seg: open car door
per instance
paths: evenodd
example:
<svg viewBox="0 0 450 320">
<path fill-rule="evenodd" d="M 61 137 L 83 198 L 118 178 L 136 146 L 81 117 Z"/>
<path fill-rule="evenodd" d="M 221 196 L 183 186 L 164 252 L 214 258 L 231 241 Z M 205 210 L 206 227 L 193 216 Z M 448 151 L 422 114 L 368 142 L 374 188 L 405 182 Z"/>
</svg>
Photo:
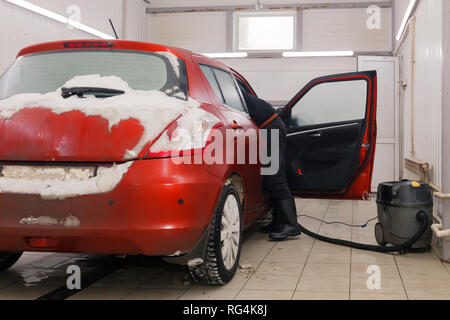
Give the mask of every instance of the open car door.
<svg viewBox="0 0 450 320">
<path fill-rule="evenodd" d="M 286 164 L 287 176 L 290 188 L 295 195 L 306 197 L 361 200 L 370 198 L 371 184 L 375 152 L 377 128 L 376 123 L 376 114 L 377 80 L 376 71 L 363 72 L 333 75 L 314 79 L 295 95 L 293 99 L 283 108 L 280 115 L 287 125 L 288 137 L 286 152 Z"/>
</svg>

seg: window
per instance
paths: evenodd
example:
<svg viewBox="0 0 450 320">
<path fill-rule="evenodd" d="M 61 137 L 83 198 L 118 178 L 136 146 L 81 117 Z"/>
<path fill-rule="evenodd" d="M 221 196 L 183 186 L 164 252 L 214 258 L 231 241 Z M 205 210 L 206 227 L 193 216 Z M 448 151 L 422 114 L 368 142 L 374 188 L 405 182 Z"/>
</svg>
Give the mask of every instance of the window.
<svg viewBox="0 0 450 320">
<path fill-rule="evenodd" d="M 102 76 L 116 76 L 126 81 L 133 90 L 158 90 L 166 92 L 174 92 L 173 96 L 187 98 L 188 86 L 185 62 L 169 53 L 129 52 L 94 50 L 89 51 L 77 51 L 49 52 L 24 56 L 16 60 L 10 68 L 0 78 L 0 99 L 22 93 L 46 93 L 54 91 L 76 76 L 98 74 Z"/>
<path fill-rule="evenodd" d="M 204 65 L 200 65 L 200 67 L 208 81 L 212 87 L 215 93 L 222 101 L 226 105 L 232 108 L 241 112 L 245 112 L 244 105 L 239 92 L 235 81 L 232 75 L 228 72 L 212 67 Z"/>
<path fill-rule="evenodd" d="M 286 12 L 241 12 L 235 13 L 234 21 L 234 45 L 236 50 L 244 51 L 261 50 L 292 50 L 295 48 L 296 24 L 296 12 L 290 11 Z"/>
<path fill-rule="evenodd" d="M 200 67 L 202 71 L 207 79 L 209 83 L 213 89 L 216 95 L 221 101 L 223 103 L 225 103 L 222 93 L 217 82 L 214 74 L 212 68 L 205 65 L 200 65 Z"/>
<path fill-rule="evenodd" d="M 367 92 L 367 82 L 364 80 L 353 80 L 351 81 L 329 82 L 320 84 L 314 87 L 308 92 L 300 100 L 292 109 L 291 126 L 294 127 L 348 121 L 365 119 Z"/>
<path fill-rule="evenodd" d="M 225 100 L 225 104 L 239 111 L 244 112 L 244 108 L 242 100 L 233 77 L 230 73 L 214 68 L 213 69 Z"/>
</svg>

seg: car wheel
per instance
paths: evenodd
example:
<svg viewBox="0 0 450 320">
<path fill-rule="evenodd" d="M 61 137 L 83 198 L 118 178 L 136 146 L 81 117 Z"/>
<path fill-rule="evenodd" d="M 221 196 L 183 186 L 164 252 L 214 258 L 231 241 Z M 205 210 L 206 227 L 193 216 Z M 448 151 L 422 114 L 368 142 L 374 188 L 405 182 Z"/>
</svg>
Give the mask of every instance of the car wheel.
<svg viewBox="0 0 450 320">
<path fill-rule="evenodd" d="M 205 256 L 200 263 L 188 265 L 191 277 L 195 283 L 210 285 L 222 285 L 228 283 L 234 276 L 238 266 L 241 249 L 242 239 L 242 210 L 238 192 L 232 184 L 224 186 L 211 226 L 211 229 Z"/>
<path fill-rule="evenodd" d="M 0 272 L 5 270 L 9 268 L 17 262 L 22 255 L 22 252 L 15 253 L 7 252 L 0 252 Z"/>
</svg>

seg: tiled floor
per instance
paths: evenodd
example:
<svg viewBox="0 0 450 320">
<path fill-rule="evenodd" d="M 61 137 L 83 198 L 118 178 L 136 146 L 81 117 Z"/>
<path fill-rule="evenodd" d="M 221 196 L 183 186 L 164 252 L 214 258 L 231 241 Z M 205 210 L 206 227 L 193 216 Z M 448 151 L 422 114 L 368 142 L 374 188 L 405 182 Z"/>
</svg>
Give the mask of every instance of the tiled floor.
<svg viewBox="0 0 450 320">
<path fill-rule="evenodd" d="M 245 241 L 243 246 L 240 267 L 234 279 L 224 287 L 205 287 L 192 284 L 188 274 L 183 267 L 168 265 L 158 259 L 140 257 L 69 298 L 76 299 L 248 299 L 342 300 L 413 299 L 450 299 L 450 265 L 442 263 L 433 252 L 403 255 L 374 253 L 337 246 L 318 241 L 304 235 L 296 239 L 278 243 L 268 241 L 265 235 L 250 230 L 245 233 Z M 110 262 L 109 257 L 83 255 L 26 253 L 12 269 L 0 274 L 0 299 L 34 299 L 64 285 L 67 279 L 66 268 L 73 263 L 81 266 L 82 272 L 98 269 Z M 375 202 L 312 200 L 297 200 L 298 212 L 329 221 L 341 221 L 352 224 L 362 224 L 376 215 Z M 298 219 L 306 227 L 322 234 L 343 239 L 375 244 L 373 233 L 374 221 L 366 228 L 352 228 L 341 225 L 328 225 L 303 216 Z M 367 272 L 370 266 L 380 269 L 380 288 L 370 290 L 367 284 L 370 276 Z"/>
</svg>

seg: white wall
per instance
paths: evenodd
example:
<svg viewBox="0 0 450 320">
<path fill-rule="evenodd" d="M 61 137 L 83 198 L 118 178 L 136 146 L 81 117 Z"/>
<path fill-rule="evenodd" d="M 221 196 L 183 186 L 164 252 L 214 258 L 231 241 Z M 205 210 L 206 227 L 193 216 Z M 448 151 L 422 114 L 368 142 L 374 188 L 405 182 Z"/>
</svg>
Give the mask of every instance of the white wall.
<svg viewBox="0 0 450 320">
<path fill-rule="evenodd" d="M 416 19 L 415 46 L 414 83 L 411 76 L 412 32 L 409 33 L 398 55 L 400 57 L 402 74 L 401 78 L 409 84 L 403 92 L 403 141 L 404 157 L 413 157 L 420 160 L 429 162 L 435 169 L 433 180 L 439 186 L 441 182 L 441 156 L 442 152 L 441 142 L 442 128 L 441 123 L 442 101 L 442 45 L 443 41 L 442 34 L 442 0 L 435 0 L 431 1 L 421 0 L 415 13 Z M 414 84 L 414 120 L 413 126 L 414 144 L 414 155 L 412 151 L 411 128 L 411 96 L 412 84 Z"/>
<path fill-rule="evenodd" d="M 335 50 L 374 51 L 392 51 L 391 21 L 391 8 L 381 8 L 381 28 L 370 30 L 367 26 L 368 15 L 365 8 L 354 8 L 344 9 L 313 9 L 303 10 L 302 25 L 302 49 L 306 51 Z"/>
<path fill-rule="evenodd" d="M 49 41 L 69 39 L 97 38 L 92 35 L 76 29 L 70 29 L 65 25 L 2 0 L 0 0 L 0 40 L 4 45 L 0 46 L 0 75 L 14 59 L 20 49 L 33 44 Z M 145 6 L 141 0 L 79 0 L 75 1 L 69 0 L 28 0 L 34 4 L 70 18 L 70 13 L 66 11 L 69 5 L 77 4 L 81 11 L 81 22 L 102 32 L 113 35 L 108 19 L 112 19 L 120 38 L 125 39 L 141 40 L 145 38 L 146 27 L 145 22 Z"/>
<path fill-rule="evenodd" d="M 122 29 L 123 18 L 122 14 L 123 0 L 26 0 L 29 2 L 57 13 L 64 16 L 69 16 L 70 12 L 67 11 L 70 5 L 75 5 L 80 8 L 81 18 L 81 22 L 102 32 L 113 35 L 108 19 L 111 18 L 116 28 L 120 32 Z"/>
<path fill-rule="evenodd" d="M 443 136 L 445 138 L 447 122 L 443 117 L 443 94 L 449 90 L 443 90 L 443 47 L 444 39 L 443 34 L 444 30 L 443 17 L 444 1 L 447 2 L 448 11 L 448 0 L 420 0 L 414 15 L 416 19 L 415 45 L 414 82 L 412 78 L 411 60 L 413 44 L 413 33 L 411 28 L 398 54 L 401 62 L 401 78 L 409 84 L 403 92 L 403 157 L 410 157 L 427 162 L 433 166 L 432 182 L 440 188 L 449 187 L 443 185 L 443 177 L 449 174 L 442 170 L 448 170 L 447 164 L 450 160 L 448 151 L 443 159 Z M 450 227 L 450 211 L 444 207 L 442 201 L 436 199 L 435 204 L 436 214 L 442 217 L 446 228 Z M 450 242 L 446 241 L 444 246 L 437 246 L 442 258 L 450 261 Z M 404 177 L 409 178 L 414 178 L 413 174 L 404 169 Z M 414 106 L 412 109 L 411 96 L 412 92 Z M 413 122 L 411 122 L 411 115 L 413 111 Z M 450 192 L 450 190 L 444 190 L 444 192 Z"/>
<path fill-rule="evenodd" d="M 223 59 L 222 62 L 239 71 L 251 84 L 258 95 L 262 98 L 271 101 L 288 101 L 305 85 L 311 80 L 317 77 L 329 74 L 352 72 L 357 70 L 357 57 L 342 57 L 340 58 L 280 58 L 260 59 L 256 58 L 240 59 Z"/>
<path fill-rule="evenodd" d="M 258 0 L 194 0 L 152 0 L 150 7 L 154 8 L 163 7 L 179 7 L 202 6 L 219 6 L 254 5 Z M 372 2 L 386 2 L 386 0 L 340 0 L 327 1 L 323 0 L 260 0 L 261 4 L 271 5 L 272 4 L 276 5 L 279 4 L 296 4 L 315 3 L 319 4 L 328 3 L 337 3 Z"/>
<path fill-rule="evenodd" d="M 443 54 L 443 93 L 442 134 L 443 138 L 442 145 L 442 189 L 444 193 L 450 193 L 450 128 L 447 124 L 450 117 L 450 1 L 446 0 L 443 4 L 443 30 L 444 32 L 443 37 L 444 41 Z M 450 201 L 446 201 L 445 203 L 440 203 L 438 204 L 441 215 L 445 216 L 445 219 L 443 227 L 445 229 L 450 229 Z M 442 256 L 445 260 L 450 261 L 450 239 L 448 239 L 442 243 Z"/>
<path fill-rule="evenodd" d="M 179 13 L 155 14 L 149 15 L 149 41 L 162 44 L 180 47 L 198 52 L 222 52 L 226 51 L 226 12 L 190 12 L 188 13 Z"/>
<path fill-rule="evenodd" d="M 336 9 L 306 9 L 301 11 L 302 16 L 297 31 L 301 33 L 301 50 L 308 51 L 345 50 L 386 52 L 392 50 L 391 8 L 381 8 L 381 29 L 368 30 L 367 25 L 369 15 L 364 8 L 338 8 Z M 244 75 L 251 83 L 260 96 L 270 101 L 289 101 L 294 93 L 310 80 L 316 77 L 336 73 L 357 71 L 357 58 L 316 58 L 312 59 L 298 58 L 248 58 L 246 59 L 224 59 L 224 63 L 229 65 Z M 196 52 L 227 52 L 227 13 L 223 12 L 189 12 L 148 14 L 149 34 L 148 41 L 186 48 Z M 254 0 L 248 1 L 244 0 L 228 1 L 203 1 L 199 0 L 191 1 L 163 0 L 165 1 L 152 1 L 150 8 L 182 6 L 242 5 L 255 4 Z M 273 1 L 268 0 L 261 2 L 268 4 L 290 4 L 313 3 L 314 1 Z M 325 1 L 315 1 L 321 3 Z"/>
</svg>

